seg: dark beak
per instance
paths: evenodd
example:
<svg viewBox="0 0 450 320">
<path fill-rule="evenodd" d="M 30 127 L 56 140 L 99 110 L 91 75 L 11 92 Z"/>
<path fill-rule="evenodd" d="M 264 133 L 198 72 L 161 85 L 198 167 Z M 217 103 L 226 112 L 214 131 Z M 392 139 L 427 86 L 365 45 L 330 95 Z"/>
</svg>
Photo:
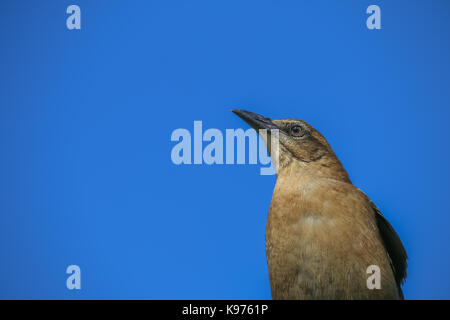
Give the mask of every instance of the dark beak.
<svg viewBox="0 0 450 320">
<path fill-rule="evenodd" d="M 276 125 L 272 123 L 274 122 L 269 118 L 264 117 L 258 114 L 243 110 L 237 109 L 235 109 L 231 111 L 234 113 L 242 119 L 254 129 L 258 132 L 259 129 L 268 129 L 266 130 L 274 129 L 278 129 Z"/>
</svg>

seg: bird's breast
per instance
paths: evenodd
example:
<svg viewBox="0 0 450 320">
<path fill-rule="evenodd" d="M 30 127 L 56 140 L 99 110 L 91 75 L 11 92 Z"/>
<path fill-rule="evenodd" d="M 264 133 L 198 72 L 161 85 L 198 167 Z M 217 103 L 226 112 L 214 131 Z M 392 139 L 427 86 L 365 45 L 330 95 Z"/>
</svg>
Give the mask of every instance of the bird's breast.
<svg viewBox="0 0 450 320">
<path fill-rule="evenodd" d="M 379 238 L 373 216 L 369 211 L 358 190 L 353 186 L 324 179 L 304 184 L 277 182 L 271 203 L 266 228 L 266 249 L 272 293 L 274 299 L 285 298 L 297 299 L 308 298 L 348 298 L 355 297 L 354 292 L 366 294 L 366 268 L 373 264 L 378 265 L 389 277 L 390 268 L 385 252 Z"/>
</svg>

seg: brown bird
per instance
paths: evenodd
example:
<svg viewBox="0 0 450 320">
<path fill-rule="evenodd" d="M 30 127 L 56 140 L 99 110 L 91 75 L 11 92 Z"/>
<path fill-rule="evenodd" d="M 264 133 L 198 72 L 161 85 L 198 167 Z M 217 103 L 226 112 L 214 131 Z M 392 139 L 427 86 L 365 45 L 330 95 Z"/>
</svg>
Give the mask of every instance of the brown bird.
<svg viewBox="0 0 450 320">
<path fill-rule="evenodd" d="M 272 299 L 403 299 L 401 285 L 406 278 L 407 254 L 397 233 L 371 200 L 360 190 L 352 184 L 346 171 L 323 136 L 305 121 L 294 119 L 270 119 L 257 114 L 242 110 L 232 111 L 257 131 L 261 129 L 278 130 L 279 141 L 276 155 L 270 154 L 276 166 L 277 176 L 266 227 L 266 250 Z M 379 267 L 379 280 L 380 288 L 369 288 L 368 281 L 368 267 L 374 265 Z M 266 143 L 270 153 L 273 136 L 269 133 Z"/>
</svg>

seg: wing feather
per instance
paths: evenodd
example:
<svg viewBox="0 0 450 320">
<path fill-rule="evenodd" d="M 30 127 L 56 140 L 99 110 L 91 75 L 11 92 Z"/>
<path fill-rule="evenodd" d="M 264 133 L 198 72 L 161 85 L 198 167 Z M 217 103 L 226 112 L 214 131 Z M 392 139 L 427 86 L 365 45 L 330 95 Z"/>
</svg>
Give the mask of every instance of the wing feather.
<svg viewBox="0 0 450 320">
<path fill-rule="evenodd" d="M 375 212 L 376 222 L 385 248 L 388 254 L 391 261 L 391 265 L 398 288 L 400 296 L 403 298 L 403 294 L 401 288 L 401 286 L 405 280 L 407 275 L 406 268 L 407 270 L 407 254 L 405 249 L 397 233 L 392 226 L 382 214 L 373 202 L 370 203 Z"/>
</svg>

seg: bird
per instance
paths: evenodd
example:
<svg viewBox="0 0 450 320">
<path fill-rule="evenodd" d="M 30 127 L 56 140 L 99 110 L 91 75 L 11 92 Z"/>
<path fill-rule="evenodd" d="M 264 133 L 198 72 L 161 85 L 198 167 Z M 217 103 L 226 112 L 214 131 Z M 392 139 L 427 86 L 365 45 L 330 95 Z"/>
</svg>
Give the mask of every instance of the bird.
<svg viewBox="0 0 450 320">
<path fill-rule="evenodd" d="M 267 217 L 265 247 L 272 300 L 404 300 L 401 287 L 406 278 L 407 256 L 404 246 L 397 233 L 370 198 L 352 183 L 347 172 L 324 137 L 306 121 L 295 119 L 271 119 L 242 109 L 234 109 L 233 112 L 257 131 L 266 130 L 266 145 L 276 169 L 276 181 Z M 371 265 L 379 268 L 379 286 L 374 288 L 368 285 L 368 269 Z M 273 139 L 278 139 L 276 152 L 271 152 Z"/>
</svg>

